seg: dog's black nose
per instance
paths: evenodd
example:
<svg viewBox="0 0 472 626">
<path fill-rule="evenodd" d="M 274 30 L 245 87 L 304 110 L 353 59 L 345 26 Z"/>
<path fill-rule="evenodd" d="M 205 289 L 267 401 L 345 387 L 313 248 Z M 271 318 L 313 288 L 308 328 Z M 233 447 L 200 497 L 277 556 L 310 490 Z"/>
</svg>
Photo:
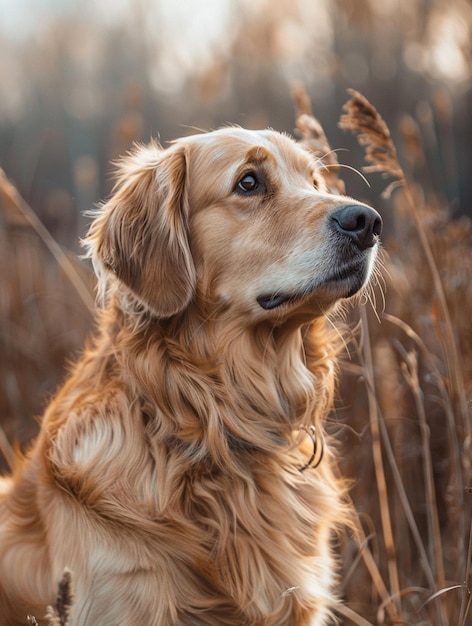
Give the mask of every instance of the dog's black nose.
<svg viewBox="0 0 472 626">
<path fill-rule="evenodd" d="M 350 238 L 361 250 L 365 250 L 375 244 L 376 240 L 376 236 L 380 236 L 382 229 L 382 219 L 378 213 L 373 209 L 365 205 L 359 204 L 354 204 L 350 205 L 342 205 L 335 210 L 330 216 L 336 231 Z"/>
</svg>

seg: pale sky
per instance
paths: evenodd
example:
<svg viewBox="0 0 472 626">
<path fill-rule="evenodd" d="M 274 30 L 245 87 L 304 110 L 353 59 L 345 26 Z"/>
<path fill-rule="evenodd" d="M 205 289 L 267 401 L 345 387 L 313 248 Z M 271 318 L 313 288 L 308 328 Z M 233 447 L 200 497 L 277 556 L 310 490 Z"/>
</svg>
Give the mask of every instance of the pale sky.
<svg viewBox="0 0 472 626">
<path fill-rule="evenodd" d="M 226 0 L 111 0 L 53 0 L 0 0 L 0 30 L 15 38 L 23 38 L 28 36 L 43 25 L 52 16 L 76 14 L 82 17 L 89 15 L 99 22 L 112 24 L 121 21 L 128 12 L 136 10 L 148 12 L 150 16 L 158 11 L 160 16 L 165 19 L 170 28 L 183 27 L 189 29 L 194 32 L 198 29 L 204 27 L 205 35 L 212 38 L 220 29 L 225 17 L 228 4 Z M 240 4 L 245 4 L 244 0 Z"/>
</svg>

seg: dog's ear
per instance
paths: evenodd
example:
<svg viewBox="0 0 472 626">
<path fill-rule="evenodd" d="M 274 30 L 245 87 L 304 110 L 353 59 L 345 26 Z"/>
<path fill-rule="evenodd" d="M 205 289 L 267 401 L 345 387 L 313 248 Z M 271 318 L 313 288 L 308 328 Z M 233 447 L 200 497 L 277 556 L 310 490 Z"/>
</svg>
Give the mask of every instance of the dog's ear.
<svg viewBox="0 0 472 626">
<path fill-rule="evenodd" d="M 166 150 L 153 145 L 139 148 L 123 160 L 120 166 L 118 178 L 112 197 L 103 207 L 100 215 L 92 226 L 89 239 L 93 240 L 94 251 L 103 266 L 114 273 L 135 295 L 159 317 L 166 318 L 182 311 L 189 303 L 195 290 L 195 270 L 188 242 L 188 203 L 186 189 L 186 147 L 176 145 Z"/>
</svg>

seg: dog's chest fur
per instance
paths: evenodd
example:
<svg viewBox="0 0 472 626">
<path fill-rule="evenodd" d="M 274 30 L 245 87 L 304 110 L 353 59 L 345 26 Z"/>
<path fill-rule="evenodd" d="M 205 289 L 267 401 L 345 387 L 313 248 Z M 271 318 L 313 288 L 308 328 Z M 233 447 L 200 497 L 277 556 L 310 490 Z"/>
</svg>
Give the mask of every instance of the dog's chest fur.
<svg viewBox="0 0 472 626">
<path fill-rule="evenodd" d="M 230 372 L 202 367 L 192 370 L 178 352 L 172 360 L 159 342 L 145 342 L 147 359 L 160 359 L 161 365 L 150 380 L 147 368 L 138 372 L 139 359 L 134 359 L 132 371 L 126 364 L 125 357 L 101 358 L 108 342 L 101 341 L 77 367 L 71 378 L 49 407 L 45 417 L 43 435 L 34 452 L 46 487 L 38 498 L 44 514 L 45 542 L 53 544 L 66 527 L 74 541 L 55 546 L 50 566 L 56 581 L 65 567 L 72 569 L 75 587 L 74 624 L 107 625 L 144 623 L 148 626 L 306 626 L 326 623 L 327 607 L 332 605 L 333 568 L 329 535 L 343 514 L 330 464 L 324 462 L 315 470 L 299 471 L 305 460 L 294 445 L 274 446 L 270 453 L 262 448 L 274 444 L 267 433 L 282 428 L 283 409 L 290 404 L 273 372 L 266 368 L 273 380 L 264 381 L 264 394 L 257 395 L 251 386 L 260 369 L 261 355 L 256 355 Z M 237 445 L 238 435 L 248 432 L 259 445 Z M 298 380 L 309 381 L 301 365 Z M 297 399 L 306 395 L 295 386 Z M 251 404 L 245 400 L 244 388 L 251 397 Z M 296 363 L 291 363 L 291 372 L 297 372 Z M 133 384 L 123 381 L 122 371 Z M 56 486 L 51 499 L 51 482 Z"/>
<path fill-rule="evenodd" d="M 133 590 L 143 618 L 150 624 L 298 624 L 304 624 L 315 607 L 321 608 L 329 596 L 332 566 L 324 512 L 333 507 L 322 473 L 302 473 L 281 458 L 266 458 L 258 452 L 240 453 L 238 473 L 190 462 L 184 445 L 175 441 L 157 444 L 148 437 L 137 407 L 134 414 L 119 415 L 120 398 L 106 398 L 107 415 L 101 415 L 98 407 L 90 419 L 69 420 L 59 432 L 49 455 L 54 473 L 58 478 L 70 501 L 68 525 L 77 524 L 77 533 L 89 532 L 82 544 L 88 546 L 86 555 L 76 546 L 65 547 L 61 568 L 73 561 L 80 564 L 77 584 L 83 587 L 83 598 L 104 590 L 115 597 L 108 606 L 120 607 L 126 593 L 119 582 L 131 577 L 141 579 L 142 586 Z M 109 411 L 115 402 L 117 419 Z M 164 583 L 165 593 L 159 592 Z"/>
</svg>

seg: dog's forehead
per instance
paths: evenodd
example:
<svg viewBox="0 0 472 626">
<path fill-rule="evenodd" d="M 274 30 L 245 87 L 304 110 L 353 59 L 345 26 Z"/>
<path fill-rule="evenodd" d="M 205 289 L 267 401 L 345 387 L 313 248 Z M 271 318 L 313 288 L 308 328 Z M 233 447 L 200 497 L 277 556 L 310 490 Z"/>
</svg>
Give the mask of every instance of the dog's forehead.
<svg viewBox="0 0 472 626">
<path fill-rule="evenodd" d="M 269 157 L 273 155 L 273 161 L 281 166 L 288 166 L 296 170 L 304 171 L 314 167 L 314 160 L 312 155 L 303 147 L 298 144 L 289 136 L 269 129 L 263 130 L 252 130 L 236 127 L 231 127 L 192 136 L 182 140 L 194 149 L 196 154 L 195 165 L 202 164 L 218 164 L 219 168 L 236 169 L 247 159 L 249 154 L 254 155 L 254 148 L 261 147 Z"/>
</svg>

